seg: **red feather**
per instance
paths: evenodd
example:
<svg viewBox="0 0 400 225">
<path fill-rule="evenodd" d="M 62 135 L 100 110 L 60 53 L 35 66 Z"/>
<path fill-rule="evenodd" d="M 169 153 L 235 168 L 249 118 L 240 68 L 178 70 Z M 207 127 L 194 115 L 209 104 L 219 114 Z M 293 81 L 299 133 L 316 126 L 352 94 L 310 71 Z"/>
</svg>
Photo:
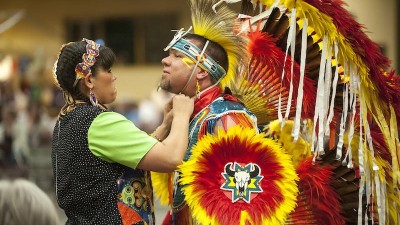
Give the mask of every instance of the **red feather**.
<svg viewBox="0 0 400 225">
<path fill-rule="evenodd" d="M 259 67 L 264 69 L 266 68 L 275 72 L 261 73 L 265 76 L 273 76 L 271 77 L 253 77 L 251 72 L 249 76 L 249 80 L 259 84 L 261 79 L 262 82 L 268 86 L 269 82 L 263 81 L 266 79 L 275 81 L 277 88 L 280 88 L 280 83 L 283 69 L 285 72 L 284 78 L 282 82 L 283 96 L 282 94 L 283 99 L 287 99 L 290 88 L 291 76 L 291 69 L 292 61 L 290 55 L 287 56 L 285 64 L 281 63 L 285 61 L 285 53 L 276 44 L 276 39 L 267 34 L 258 30 L 249 32 L 248 36 L 250 40 L 248 48 L 252 56 L 252 61 L 253 71 Z M 313 84 L 313 80 L 306 76 L 304 77 L 303 96 L 303 102 L 302 115 L 309 118 L 309 117 L 313 117 L 316 97 L 316 88 Z M 292 109 L 294 112 L 295 103 L 297 98 L 300 75 L 300 68 L 297 62 L 294 62 L 293 75 L 293 91 L 292 102 L 293 100 Z M 270 92 L 272 98 L 277 96 L 277 92 Z"/>
<path fill-rule="evenodd" d="M 299 184 L 300 193 L 298 197 L 298 205 L 291 215 L 291 220 L 297 224 L 304 224 L 304 211 L 308 211 L 307 219 L 308 223 L 314 221 L 315 224 L 324 225 L 340 225 L 345 224 L 345 220 L 340 213 L 341 209 L 339 200 L 340 198 L 331 185 L 332 181 L 332 172 L 330 167 L 325 167 L 317 166 L 312 164 L 312 158 L 308 158 L 299 164 L 297 171 L 300 179 Z"/>
<path fill-rule="evenodd" d="M 326 0 L 322 1 L 318 0 L 304 0 L 309 4 L 315 7 L 323 13 L 331 17 L 333 22 L 338 30 L 349 42 L 354 49 L 355 53 L 359 55 L 370 71 L 370 77 L 375 84 L 383 101 L 392 102 L 396 107 L 396 113 L 398 120 L 400 117 L 400 82 L 399 77 L 393 77 L 394 71 L 388 76 L 384 75 L 384 71 L 388 68 L 390 63 L 389 59 L 382 54 L 378 45 L 369 39 L 367 35 L 363 31 L 363 26 L 354 20 L 351 14 L 342 7 L 346 4 L 341 0 Z"/>
<path fill-rule="evenodd" d="M 392 160 L 392 157 L 389 149 L 387 145 L 383 135 L 380 131 L 378 127 L 375 125 L 371 125 L 370 129 L 370 133 L 372 138 L 373 146 L 375 154 L 377 155 L 390 164 L 391 164 Z M 385 170 L 386 174 L 386 177 L 390 177 L 390 175 L 388 173 L 391 171 L 389 170 Z"/>
</svg>

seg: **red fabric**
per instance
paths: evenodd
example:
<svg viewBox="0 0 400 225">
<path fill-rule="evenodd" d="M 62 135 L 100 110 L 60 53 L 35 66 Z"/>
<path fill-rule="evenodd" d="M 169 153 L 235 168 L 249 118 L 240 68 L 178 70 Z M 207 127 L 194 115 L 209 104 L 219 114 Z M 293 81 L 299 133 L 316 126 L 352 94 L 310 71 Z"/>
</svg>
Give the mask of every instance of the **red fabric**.
<svg viewBox="0 0 400 225">
<path fill-rule="evenodd" d="M 276 109 L 277 103 L 279 100 L 278 89 L 281 89 L 283 103 L 285 104 L 288 99 L 291 81 L 291 70 L 292 62 L 291 57 L 286 58 L 285 53 L 276 45 L 276 38 L 274 38 L 268 34 L 261 32 L 259 27 L 255 30 L 251 30 L 248 35 L 250 41 L 248 48 L 252 56 L 250 64 L 252 68 L 250 72 L 248 81 L 255 85 L 261 83 L 265 84 L 265 86 L 261 86 L 265 91 L 259 92 L 263 94 L 268 93 L 268 105 L 265 107 L 271 111 Z M 313 80 L 305 75 L 303 85 L 303 101 L 302 116 L 312 118 L 314 113 L 316 96 L 317 91 Z M 296 101 L 298 88 L 300 79 L 300 67 L 298 63 L 294 61 L 293 68 L 293 77 L 292 81 L 293 87 L 293 93 L 292 100 Z M 295 112 L 295 104 L 293 104 L 290 110 L 292 114 Z M 284 79 L 280 83 L 283 70 L 285 73 Z M 286 59 L 286 63 L 282 63 Z M 309 71 L 305 71 L 306 75 Z M 275 88 L 277 92 L 274 91 Z"/>
<path fill-rule="evenodd" d="M 225 94 L 224 93 L 223 98 L 230 101 L 238 102 L 238 99 L 235 97 L 229 94 Z"/>
<path fill-rule="evenodd" d="M 194 105 L 194 109 L 191 119 L 196 115 L 204 108 L 217 98 L 222 94 L 222 90 L 217 86 L 210 89 L 203 93 L 201 93 L 201 95 L 200 99 L 195 99 Z"/>
<path fill-rule="evenodd" d="M 121 218 L 124 225 L 133 224 L 140 222 L 144 221 L 143 220 L 139 214 L 133 209 L 120 202 L 117 203 Z"/>
</svg>

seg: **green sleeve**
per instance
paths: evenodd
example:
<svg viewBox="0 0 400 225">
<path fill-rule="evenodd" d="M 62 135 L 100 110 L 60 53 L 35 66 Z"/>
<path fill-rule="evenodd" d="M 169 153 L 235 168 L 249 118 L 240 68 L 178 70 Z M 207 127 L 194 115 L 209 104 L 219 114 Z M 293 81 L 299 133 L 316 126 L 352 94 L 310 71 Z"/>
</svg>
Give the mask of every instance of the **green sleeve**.
<svg viewBox="0 0 400 225">
<path fill-rule="evenodd" d="M 133 123 L 120 114 L 113 112 L 104 112 L 97 116 L 89 127 L 88 134 L 88 142 L 89 148 L 94 155 L 110 163 L 118 163 L 135 169 L 141 160 L 146 154 L 157 142 L 157 140 L 151 137 L 146 133 L 137 128 Z"/>
</svg>

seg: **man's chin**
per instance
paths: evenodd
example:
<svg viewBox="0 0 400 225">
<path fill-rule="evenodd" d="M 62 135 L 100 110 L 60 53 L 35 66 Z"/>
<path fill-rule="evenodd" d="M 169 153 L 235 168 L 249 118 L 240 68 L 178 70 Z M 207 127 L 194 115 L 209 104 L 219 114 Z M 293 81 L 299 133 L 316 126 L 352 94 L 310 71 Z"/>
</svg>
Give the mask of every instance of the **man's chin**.
<svg viewBox="0 0 400 225">
<path fill-rule="evenodd" d="M 171 86 L 167 85 L 160 84 L 159 87 L 161 89 L 166 92 L 173 93 L 174 93 L 172 90 Z"/>
</svg>

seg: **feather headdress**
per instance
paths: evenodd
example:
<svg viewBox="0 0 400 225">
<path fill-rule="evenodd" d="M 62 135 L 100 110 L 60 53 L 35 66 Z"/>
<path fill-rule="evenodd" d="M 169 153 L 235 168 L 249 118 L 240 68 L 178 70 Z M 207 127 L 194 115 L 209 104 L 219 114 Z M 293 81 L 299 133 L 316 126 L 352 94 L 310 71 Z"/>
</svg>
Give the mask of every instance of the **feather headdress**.
<svg viewBox="0 0 400 225">
<path fill-rule="evenodd" d="M 221 5 L 216 12 L 212 11 L 211 8 L 217 2 L 214 0 L 190 0 L 191 8 L 191 15 L 194 34 L 196 34 L 204 37 L 211 41 L 218 43 L 227 53 L 229 66 L 228 67 L 227 73 L 221 81 L 221 85 L 224 86 L 228 80 L 233 80 L 236 76 L 239 62 L 244 60 L 247 56 L 243 54 L 246 47 L 246 43 L 244 37 L 234 34 L 236 18 L 238 14 L 229 9 L 226 5 Z"/>
<path fill-rule="evenodd" d="M 359 187 L 356 191 L 359 205 L 352 209 L 362 211 L 366 204 L 375 205 L 372 212 L 364 211 L 359 213 L 358 220 L 365 218 L 384 224 L 398 224 L 400 214 L 392 213 L 400 206 L 397 201 L 392 201 L 400 184 L 399 159 L 400 147 L 398 137 L 399 110 L 400 80 L 393 72 L 386 72 L 390 61 L 380 53 L 379 47 L 364 34 L 362 28 L 343 7 L 343 1 L 324 0 L 320 1 L 310 0 L 243 0 L 242 12 L 251 18 L 242 23 L 241 32 L 248 34 L 253 44 L 249 51 L 251 60 L 248 64 L 249 70 L 242 75 L 244 81 L 232 83 L 241 95 L 249 93 L 261 100 L 251 106 L 259 112 L 267 113 L 268 122 L 277 118 L 283 128 L 286 120 L 295 120 L 291 137 L 294 144 L 302 134 L 300 121 L 311 120 L 313 128 L 308 140 L 314 155 L 313 162 L 324 155 L 328 148 L 336 152 L 335 157 L 349 168 L 357 170 L 360 175 Z M 258 31 L 274 39 L 275 45 L 269 48 L 270 55 L 266 55 L 266 46 L 270 45 L 271 40 L 260 41 Z M 279 58 L 281 66 L 273 61 L 278 54 L 286 56 Z M 260 23 L 266 24 L 262 30 L 258 28 Z M 311 89 L 307 86 L 310 80 L 314 85 Z M 291 69 L 287 68 L 287 64 L 291 64 Z M 269 83 L 263 81 L 275 81 Z M 259 68 L 269 68 L 264 70 Z M 270 103 L 271 98 L 274 102 Z"/>
</svg>

